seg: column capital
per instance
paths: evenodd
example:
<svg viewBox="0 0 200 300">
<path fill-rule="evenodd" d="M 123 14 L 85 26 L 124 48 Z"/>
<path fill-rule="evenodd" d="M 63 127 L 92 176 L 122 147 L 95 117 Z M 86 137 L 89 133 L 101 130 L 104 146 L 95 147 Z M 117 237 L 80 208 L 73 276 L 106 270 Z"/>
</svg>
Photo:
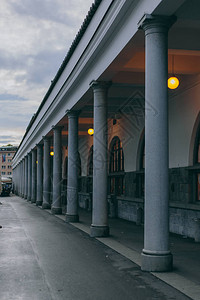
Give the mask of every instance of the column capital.
<svg viewBox="0 0 200 300">
<path fill-rule="evenodd" d="M 110 81 L 97 81 L 93 80 L 90 84 L 90 86 L 94 91 L 97 90 L 106 90 L 111 86 L 112 82 Z"/>
<path fill-rule="evenodd" d="M 50 137 L 46 136 L 42 136 L 43 141 L 50 141 Z"/>
<path fill-rule="evenodd" d="M 52 125 L 52 130 L 54 131 L 55 130 L 59 131 L 63 131 L 61 130 L 65 127 L 64 126 L 60 126 L 54 125 L 56 126 Z"/>
<path fill-rule="evenodd" d="M 66 110 L 66 114 L 68 117 L 69 118 L 74 117 L 78 117 L 81 111 L 79 110 Z"/>
<path fill-rule="evenodd" d="M 138 28 L 144 30 L 146 35 L 151 33 L 162 32 L 167 32 L 172 25 L 176 22 L 176 16 L 172 16 L 168 17 L 169 16 L 155 15 L 145 14 L 138 23 Z"/>
<path fill-rule="evenodd" d="M 42 143 L 38 143 L 37 142 L 36 147 L 42 147 L 44 145 Z"/>
</svg>

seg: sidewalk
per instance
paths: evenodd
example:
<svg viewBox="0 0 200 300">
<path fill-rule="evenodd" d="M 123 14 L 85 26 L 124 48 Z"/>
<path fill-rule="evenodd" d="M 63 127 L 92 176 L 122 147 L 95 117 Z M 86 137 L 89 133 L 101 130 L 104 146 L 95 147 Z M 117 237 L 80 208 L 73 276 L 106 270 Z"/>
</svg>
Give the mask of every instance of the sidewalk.
<svg viewBox="0 0 200 300">
<path fill-rule="evenodd" d="M 170 234 L 170 249 L 173 255 L 174 264 L 173 264 L 174 268 L 172 272 L 152 272 L 153 275 L 168 284 L 180 291 L 192 299 L 196 300 L 200 300 L 200 243 L 195 243 L 193 239 L 184 237 L 174 234 Z M 96 239 L 114 250 L 132 261 L 141 267 L 141 253 L 143 246 L 143 227 L 135 225 L 135 223 L 119 219 L 109 219 L 110 232 L 110 236 L 105 238 L 96 238 Z M 75 227 L 89 234 L 90 232 L 91 218 L 91 214 L 92 213 L 79 208 L 79 215 L 80 223 L 70 223 Z M 63 215 L 55 215 L 64 221 L 66 217 Z M 52 213 L 49 209 L 47 212 Z"/>
</svg>

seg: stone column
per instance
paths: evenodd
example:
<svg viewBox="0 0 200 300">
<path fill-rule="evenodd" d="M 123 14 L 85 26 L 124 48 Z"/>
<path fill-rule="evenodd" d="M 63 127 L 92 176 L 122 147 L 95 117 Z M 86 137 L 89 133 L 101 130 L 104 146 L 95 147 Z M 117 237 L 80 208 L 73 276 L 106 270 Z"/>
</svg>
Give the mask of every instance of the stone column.
<svg viewBox="0 0 200 300">
<path fill-rule="evenodd" d="M 14 177 L 14 194 L 17 195 L 17 166 L 15 166 L 14 172 L 15 170 Z"/>
<path fill-rule="evenodd" d="M 70 111 L 67 113 L 68 117 L 68 160 L 67 181 L 67 205 L 66 222 L 77 222 L 79 221 L 78 210 L 78 116 L 79 112 L 75 111 Z"/>
<path fill-rule="evenodd" d="M 49 138 L 45 137 L 43 137 L 44 145 L 44 151 L 43 170 L 43 199 L 42 208 L 45 209 L 49 209 L 51 208 L 50 201 L 50 195 L 51 191 L 50 189 L 51 185 L 50 168 L 50 142 Z"/>
<path fill-rule="evenodd" d="M 54 145 L 53 150 L 54 148 L 53 165 L 53 197 L 51 210 L 52 214 L 62 214 L 61 199 L 61 195 L 62 175 L 62 154 L 61 135 L 62 127 L 56 126 L 57 127 L 53 127 L 54 138 L 53 143 Z"/>
<path fill-rule="evenodd" d="M 168 30 L 173 21 L 171 18 L 166 18 L 148 15 L 145 15 L 141 21 L 140 26 L 145 30 L 145 48 L 146 56 L 145 60 L 146 64 L 145 69 L 145 156 L 145 221 L 144 244 L 144 248 L 142 252 L 142 270 L 147 271 L 167 271 L 172 269 L 172 256 L 169 249 L 169 215 L 168 211 L 169 207 L 168 182 L 168 95 L 167 85 L 168 71 Z"/>
<path fill-rule="evenodd" d="M 35 203 L 36 201 L 36 166 L 37 168 L 36 163 L 36 151 L 34 148 L 32 151 L 32 190 L 31 199 L 31 203 Z"/>
<path fill-rule="evenodd" d="M 12 191 L 15 195 L 15 169 L 13 166 L 12 171 Z"/>
<path fill-rule="evenodd" d="M 13 192 L 16 196 L 17 192 L 17 168 L 15 165 L 15 168 L 13 170 L 13 182 L 12 186 Z"/>
<path fill-rule="evenodd" d="M 94 151 L 93 158 L 93 206 L 92 215 L 91 236 L 94 237 L 109 236 L 108 215 L 107 192 L 107 127 L 107 90 L 111 83 L 93 81 L 91 84 L 94 94 L 94 130 L 93 147 Z"/>
<path fill-rule="evenodd" d="M 17 168 L 17 195 L 20 196 L 20 189 L 19 191 L 20 185 L 20 163 L 18 163 Z"/>
<path fill-rule="evenodd" d="M 24 157 L 22 160 L 22 198 L 24 198 Z"/>
<path fill-rule="evenodd" d="M 28 190 L 27 201 L 31 201 L 32 189 L 32 154 L 30 153 L 28 153 Z"/>
<path fill-rule="evenodd" d="M 26 154 L 25 159 L 25 185 L 24 194 L 24 198 L 27 199 L 28 191 L 28 158 Z"/>
<path fill-rule="evenodd" d="M 19 196 L 22 197 L 22 161 L 20 161 L 19 164 Z"/>
<path fill-rule="evenodd" d="M 22 160 L 22 179 L 21 177 L 22 183 L 22 191 L 21 194 L 23 199 L 24 197 L 24 157 Z"/>
<path fill-rule="evenodd" d="M 43 191 L 43 145 L 39 144 L 37 146 L 37 189 L 36 204 L 37 206 L 41 206 L 42 205 Z"/>
</svg>

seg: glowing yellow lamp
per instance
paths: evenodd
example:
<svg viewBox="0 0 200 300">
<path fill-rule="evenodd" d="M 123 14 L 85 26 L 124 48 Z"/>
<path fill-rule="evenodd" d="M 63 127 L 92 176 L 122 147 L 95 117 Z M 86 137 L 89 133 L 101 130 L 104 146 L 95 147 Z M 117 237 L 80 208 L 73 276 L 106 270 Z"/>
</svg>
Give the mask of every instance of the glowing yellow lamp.
<svg viewBox="0 0 200 300">
<path fill-rule="evenodd" d="M 54 156 L 54 152 L 52 150 L 50 153 L 51 156 Z"/>
<path fill-rule="evenodd" d="M 179 86 L 179 82 L 178 78 L 173 76 L 174 77 L 170 77 L 168 80 L 168 88 L 171 89 L 175 89 Z"/>
<path fill-rule="evenodd" d="M 95 134 L 94 133 L 94 129 L 93 128 L 89 128 L 88 130 L 88 134 L 91 135 Z"/>
</svg>

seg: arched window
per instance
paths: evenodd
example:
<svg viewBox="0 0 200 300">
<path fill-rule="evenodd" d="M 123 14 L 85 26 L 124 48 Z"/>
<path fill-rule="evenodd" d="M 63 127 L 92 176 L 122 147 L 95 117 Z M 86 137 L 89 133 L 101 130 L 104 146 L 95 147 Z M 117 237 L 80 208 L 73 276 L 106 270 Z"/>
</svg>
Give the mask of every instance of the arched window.
<svg viewBox="0 0 200 300">
<path fill-rule="evenodd" d="M 145 166 L 145 141 L 144 137 L 143 137 L 141 149 L 140 158 L 140 170 L 144 170 Z"/>
<path fill-rule="evenodd" d="M 144 178 L 145 160 L 145 138 L 144 133 L 143 131 L 139 145 L 138 154 L 138 163 L 137 168 L 136 185 L 136 197 L 140 198 L 144 198 L 144 192 L 145 188 L 144 183 Z"/>
<path fill-rule="evenodd" d="M 124 157 L 123 153 L 122 144 L 119 138 L 117 137 L 116 137 L 112 140 L 111 144 L 110 159 L 110 173 L 114 173 L 124 171 Z"/>
<path fill-rule="evenodd" d="M 195 178 L 195 199 L 196 201 L 200 201 L 200 124 L 199 124 L 197 132 L 195 144 L 194 151 L 194 166 L 196 167 Z"/>
<path fill-rule="evenodd" d="M 93 145 L 92 145 L 89 152 L 88 161 L 88 176 L 93 175 Z"/>
<path fill-rule="evenodd" d="M 81 169 L 81 159 L 79 151 L 78 154 L 78 163 L 77 161 L 78 165 L 78 175 L 80 178 L 82 170 Z"/>
<path fill-rule="evenodd" d="M 92 193 L 93 185 L 93 145 L 92 145 L 89 151 L 88 162 L 88 169 L 87 173 L 88 177 L 87 184 L 87 191 L 88 193 Z"/>
<path fill-rule="evenodd" d="M 118 137 L 114 137 L 111 143 L 110 151 L 109 170 L 109 192 L 110 194 L 114 194 L 119 196 L 124 194 L 124 156 L 123 151 L 122 144 L 119 138 Z"/>
</svg>

